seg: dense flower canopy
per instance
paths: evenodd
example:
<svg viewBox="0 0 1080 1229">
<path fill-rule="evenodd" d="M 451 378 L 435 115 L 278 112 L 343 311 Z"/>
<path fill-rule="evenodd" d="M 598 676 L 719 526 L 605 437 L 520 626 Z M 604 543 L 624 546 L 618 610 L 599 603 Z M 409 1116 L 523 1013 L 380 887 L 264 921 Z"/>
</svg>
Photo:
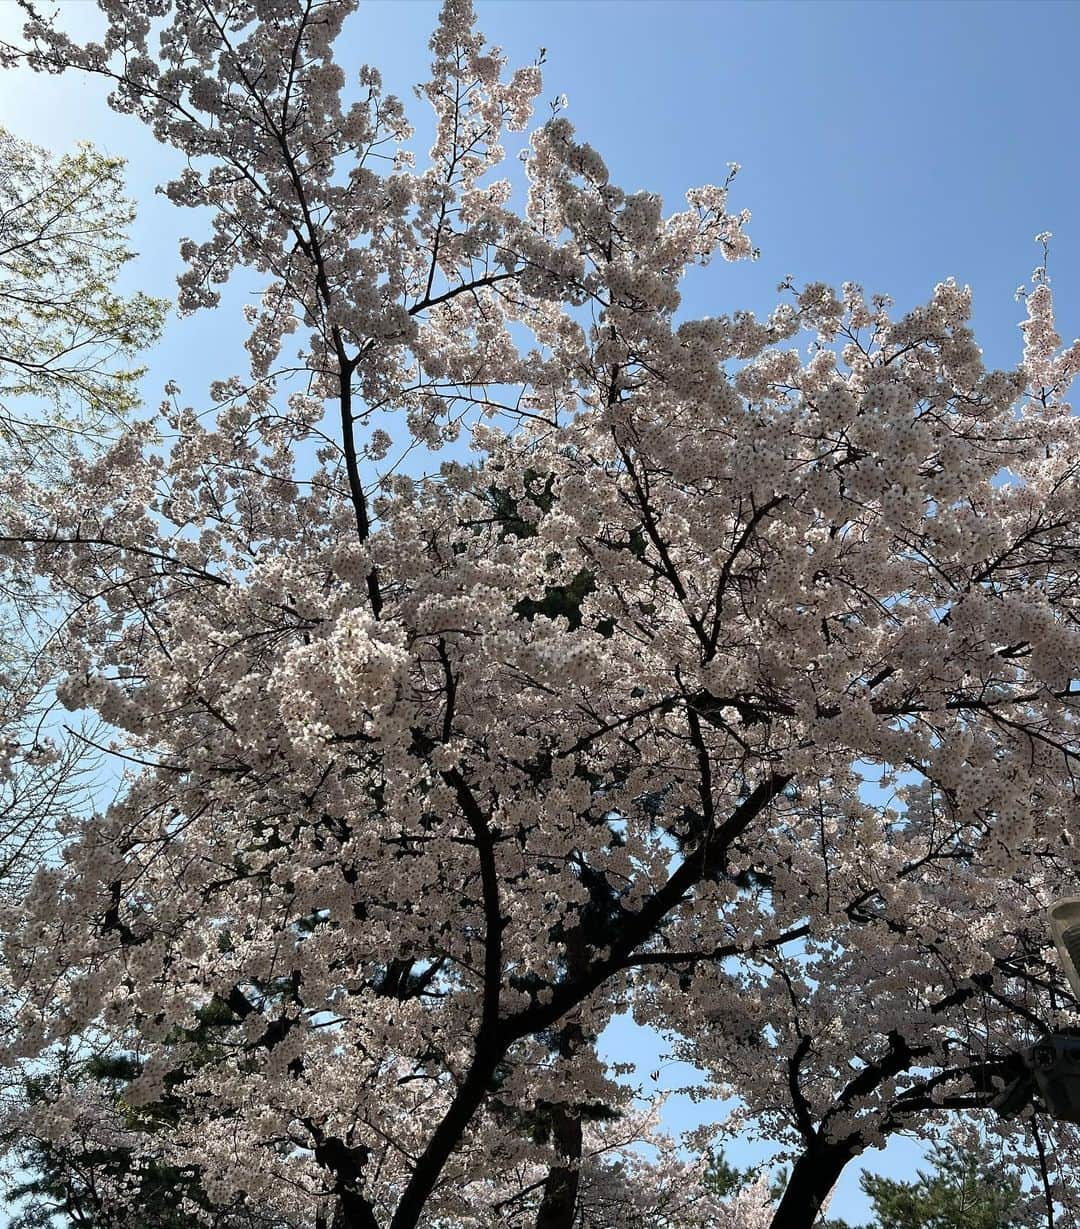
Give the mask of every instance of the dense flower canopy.
<svg viewBox="0 0 1080 1229">
<path fill-rule="evenodd" d="M 727 183 L 691 190 L 681 212 L 612 184 L 603 160 L 559 114 L 530 134 L 525 208 L 516 211 L 501 140 L 529 124 L 540 66 L 513 71 L 476 31 L 466 0 L 447 0 L 431 44 L 436 138 L 425 170 L 414 169 L 404 111 L 371 68 L 339 69 L 332 48 L 350 5 L 306 0 L 102 1 L 109 28 L 102 45 L 78 46 L 48 19 L 31 19 L 23 52 L 40 70 L 82 69 L 114 80 L 113 100 L 190 158 L 168 193 L 179 206 L 209 206 L 212 234 L 183 244 L 182 310 L 207 309 L 237 267 L 263 274 L 243 373 L 224 373 L 199 413 L 172 388 L 159 416 L 121 431 L 109 452 L 71 460 L 77 494 L 9 476 L 2 566 L 52 594 L 61 704 L 106 721 L 125 779 L 100 814 L 64 816 L 64 860 L 41 868 L 6 941 L 9 1063 L 66 1053 L 68 1075 L 23 1124 L 51 1139 L 117 1140 L 195 1171 L 209 1204 L 287 1226 L 556 1225 L 809 1225 L 846 1161 L 896 1130 L 924 1130 L 988 1104 L 1008 1079 L 1014 1051 L 1076 1006 L 1052 958 L 1043 911 L 1078 876 L 1076 786 L 1080 660 L 1080 434 L 1066 398 L 1080 344 L 1062 349 L 1044 270 L 1027 296 L 1024 361 L 1013 371 L 986 371 L 970 328 L 971 291 L 942 282 L 923 307 L 899 318 L 857 286 L 786 288 L 772 316 L 682 317 L 678 282 L 689 265 L 751 256 L 747 214 L 730 212 Z M 795 1164 L 776 1217 L 761 1191 L 712 1205 L 696 1170 L 662 1140 L 653 1165 L 631 1143 L 657 1137 L 596 1051 L 597 1035 L 620 1009 L 659 1027 Z M 121 1102 L 88 1090 L 70 1059 L 120 1048 L 138 1064 Z M 1066 1166 L 1046 1178 L 1055 1199 L 1073 1197 Z M 1025 1148 L 1028 1118 L 997 1127 Z M 436 456 L 429 477 L 405 460 L 423 449 Z"/>
</svg>

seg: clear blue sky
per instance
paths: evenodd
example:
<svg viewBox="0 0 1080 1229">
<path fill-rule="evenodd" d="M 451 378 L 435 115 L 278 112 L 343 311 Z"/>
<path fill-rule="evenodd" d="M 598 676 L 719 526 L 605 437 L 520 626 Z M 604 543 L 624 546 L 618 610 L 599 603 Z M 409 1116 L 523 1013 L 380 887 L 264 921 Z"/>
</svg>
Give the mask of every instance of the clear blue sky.
<svg viewBox="0 0 1080 1229">
<path fill-rule="evenodd" d="M 1036 231 L 1053 230 L 1050 261 L 1060 328 L 1067 340 L 1080 333 L 1080 176 L 1078 165 L 1080 4 L 1069 2 L 885 2 L 637 0 L 476 0 L 482 29 L 520 63 L 547 47 L 546 96 L 568 95 L 568 117 L 605 158 L 622 187 L 659 191 L 676 208 L 687 186 L 722 180 L 729 160 L 743 164 L 731 203 L 753 210 L 750 233 L 763 254 L 757 264 L 719 265 L 691 279 L 683 307 L 689 314 L 720 314 L 739 308 L 769 311 L 780 279 L 859 282 L 910 307 L 948 275 L 975 287 L 976 329 L 989 365 L 1008 366 L 1019 357 L 1021 309 L 1012 296 L 1037 262 Z M 131 276 L 151 292 L 168 294 L 177 266 L 176 239 L 199 225 L 151 193 L 173 164 L 131 120 L 111 116 L 97 87 L 72 79 L 35 79 L 0 73 L 0 124 L 57 149 L 85 137 L 131 159 L 129 182 L 143 206 L 135 238 L 142 255 Z M 426 41 L 438 9 L 434 0 L 370 0 L 346 29 L 347 44 L 339 57 L 349 75 L 364 61 L 380 66 L 388 87 L 405 96 L 427 67 Z M 221 312 L 174 324 L 154 357 L 146 395 L 153 399 L 166 379 L 177 378 L 191 399 L 200 402 L 207 380 L 237 371 L 241 324 L 229 301 Z M 834 1200 L 832 1212 L 858 1221 L 866 1209 L 851 1171 Z M 917 1152 L 900 1140 L 873 1167 L 909 1171 Z M 0 36 L 20 24 L 14 0 L 0 0 Z M 75 23 L 93 22 L 88 0 L 61 0 Z"/>
</svg>

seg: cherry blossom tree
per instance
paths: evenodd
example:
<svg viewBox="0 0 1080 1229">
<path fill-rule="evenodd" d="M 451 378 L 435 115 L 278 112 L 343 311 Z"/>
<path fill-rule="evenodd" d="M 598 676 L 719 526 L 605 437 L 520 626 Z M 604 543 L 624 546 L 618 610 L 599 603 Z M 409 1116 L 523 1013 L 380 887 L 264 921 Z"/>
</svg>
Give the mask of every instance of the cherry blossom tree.
<svg viewBox="0 0 1080 1229">
<path fill-rule="evenodd" d="M 72 1081 L 21 1125 L 55 1140 L 96 1130 L 196 1173 L 209 1203 L 304 1227 L 605 1226 L 624 1223 L 809 1227 L 850 1159 L 898 1130 L 932 1133 L 954 1114 L 984 1112 L 1016 1072 L 1016 1050 L 1076 1008 L 1049 950 L 1044 907 L 1075 879 L 1080 560 L 1077 423 L 1066 400 L 1080 345 L 1061 348 L 1044 261 L 1026 298 L 1025 355 L 1014 371 L 986 371 L 970 328 L 971 291 L 946 281 L 906 316 L 853 285 L 784 287 L 774 313 L 683 317 L 678 284 L 688 266 L 752 256 L 746 215 L 728 209 L 730 181 L 689 191 L 683 211 L 615 186 L 602 159 L 558 112 L 528 136 L 521 209 L 502 144 L 530 124 L 540 65 L 512 71 L 476 31 L 467 0 L 447 0 L 431 42 L 435 145 L 417 170 L 404 111 L 371 67 L 340 69 L 333 48 L 351 6 L 338 0 L 103 0 L 104 41 L 81 45 L 32 11 L 20 55 L 41 71 L 82 70 L 111 80 L 113 101 L 190 160 L 167 194 L 210 214 L 210 234 L 182 243 L 181 310 L 210 309 L 237 268 L 261 274 L 243 371 L 223 374 L 199 413 L 171 386 L 157 422 L 133 422 L 106 456 L 74 462 L 75 498 L 16 475 L 2 489 L 20 508 L 0 534 L 7 573 L 45 587 L 65 616 L 51 647 L 67 664 L 59 699 L 108 723 L 124 789 L 72 832 L 61 863 L 42 866 L 5 940 L 16 1011 L 3 1051 L 12 1064 L 122 1047 L 138 1071 L 117 1103 Z M 713 1089 L 737 1094 L 741 1117 L 793 1164 L 779 1207 L 758 1192 L 711 1204 L 704 1173 L 653 1134 L 596 1048 L 600 1032 L 620 1010 L 667 1033 Z M 1018 1149 L 1075 1148 L 1074 1129 L 1023 1116 L 999 1127 Z M 1046 1210 L 1075 1198 L 1072 1171 L 1044 1165 Z"/>
</svg>

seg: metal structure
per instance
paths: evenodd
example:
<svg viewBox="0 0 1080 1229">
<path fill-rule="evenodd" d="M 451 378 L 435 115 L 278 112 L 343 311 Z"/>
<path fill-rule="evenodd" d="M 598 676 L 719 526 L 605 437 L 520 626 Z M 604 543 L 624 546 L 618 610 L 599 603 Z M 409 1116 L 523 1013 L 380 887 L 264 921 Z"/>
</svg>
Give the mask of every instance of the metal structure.
<svg viewBox="0 0 1080 1229">
<path fill-rule="evenodd" d="M 1018 1056 L 1023 1069 L 990 1104 L 1004 1118 L 1011 1118 L 1033 1103 L 1056 1120 L 1080 1123 L 1080 1032 L 1064 1031 L 1045 1036 Z M 1050 928 L 1063 971 L 1075 996 L 1080 1000 L 1080 897 L 1069 897 L 1055 902 L 1049 910 Z"/>
</svg>

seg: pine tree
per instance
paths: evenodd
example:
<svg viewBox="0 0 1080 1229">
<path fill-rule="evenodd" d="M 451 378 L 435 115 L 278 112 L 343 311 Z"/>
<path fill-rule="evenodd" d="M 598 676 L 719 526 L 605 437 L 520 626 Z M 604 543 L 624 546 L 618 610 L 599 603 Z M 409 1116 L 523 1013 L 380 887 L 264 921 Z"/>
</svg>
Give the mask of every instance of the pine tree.
<svg viewBox="0 0 1080 1229">
<path fill-rule="evenodd" d="M 876 1174 L 864 1174 L 861 1179 L 862 1188 L 872 1201 L 875 1216 L 870 1229 L 1019 1229 L 1023 1222 L 1018 1212 L 1021 1190 L 1015 1180 L 1004 1178 L 980 1150 L 951 1146 L 938 1146 L 929 1154 L 933 1169 L 928 1172 L 919 1170 L 914 1181 L 899 1181 Z"/>
</svg>

